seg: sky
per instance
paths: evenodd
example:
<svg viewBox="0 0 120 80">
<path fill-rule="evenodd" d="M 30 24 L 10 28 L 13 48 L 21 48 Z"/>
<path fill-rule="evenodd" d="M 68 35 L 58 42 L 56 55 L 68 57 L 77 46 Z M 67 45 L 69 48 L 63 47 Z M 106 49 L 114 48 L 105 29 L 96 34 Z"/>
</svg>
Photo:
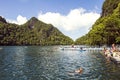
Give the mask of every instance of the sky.
<svg viewBox="0 0 120 80">
<path fill-rule="evenodd" d="M 11 23 L 15 23 L 20 25 L 23 24 L 32 17 L 36 17 L 37 18 L 41 21 L 52 24 L 53 26 L 58 28 L 62 33 L 70 37 L 74 40 L 86 34 L 90 29 L 97 19 L 99 18 L 102 11 L 102 5 L 105 0 L 0 0 L 0 16 L 4 17 L 7 21 Z"/>
</svg>

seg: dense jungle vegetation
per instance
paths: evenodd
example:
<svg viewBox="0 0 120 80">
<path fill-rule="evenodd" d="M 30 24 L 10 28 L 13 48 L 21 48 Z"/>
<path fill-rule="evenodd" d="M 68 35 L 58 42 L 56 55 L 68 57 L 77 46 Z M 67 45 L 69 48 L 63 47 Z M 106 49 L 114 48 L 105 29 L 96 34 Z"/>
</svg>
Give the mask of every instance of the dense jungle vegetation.
<svg viewBox="0 0 120 80">
<path fill-rule="evenodd" d="M 79 44 L 94 45 L 109 45 L 113 43 L 120 44 L 120 0 L 105 0 L 104 4 L 103 4 L 101 16 L 95 23 L 91 28 L 91 30 L 85 35 L 81 37 L 76 40 L 75 44 Z"/>
<path fill-rule="evenodd" d="M 56 28 L 53 25 L 44 23 L 43 22 L 38 20 L 37 18 L 33 17 L 26 23 L 22 25 L 18 25 L 9 23 L 7 23 L 5 19 L 0 16 L 0 45 L 61 45 L 72 44 L 73 42 L 73 40 L 67 36 L 66 36 L 62 33 Z"/>
</svg>

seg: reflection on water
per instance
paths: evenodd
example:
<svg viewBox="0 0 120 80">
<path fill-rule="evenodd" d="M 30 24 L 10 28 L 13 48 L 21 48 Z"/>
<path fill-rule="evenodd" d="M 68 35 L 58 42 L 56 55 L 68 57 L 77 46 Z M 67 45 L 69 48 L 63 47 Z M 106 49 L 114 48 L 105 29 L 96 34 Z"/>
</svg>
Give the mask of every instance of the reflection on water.
<svg viewBox="0 0 120 80">
<path fill-rule="evenodd" d="M 119 74 L 120 76 L 120 66 L 108 61 L 101 55 L 100 51 L 96 50 L 92 51 L 83 51 L 65 50 L 59 50 L 59 46 L 46 46 L 42 47 L 36 46 L 5 46 L 0 49 L 0 80 L 118 80 L 120 79 Z M 83 71 L 81 74 L 77 73 L 75 73 L 75 70 L 80 69 L 78 68 L 82 67 Z"/>
</svg>

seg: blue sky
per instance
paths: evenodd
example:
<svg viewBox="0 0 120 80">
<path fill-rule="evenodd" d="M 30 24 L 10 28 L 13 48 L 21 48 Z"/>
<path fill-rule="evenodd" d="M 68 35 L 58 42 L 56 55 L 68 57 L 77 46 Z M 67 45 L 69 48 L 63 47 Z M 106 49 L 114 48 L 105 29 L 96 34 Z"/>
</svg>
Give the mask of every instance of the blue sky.
<svg viewBox="0 0 120 80">
<path fill-rule="evenodd" d="M 33 0 L 0 0 L 0 15 L 7 19 L 10 22 L 18 24 L 22 24 L 26 22 L 29 19 L 34 16 L 35 17 L 36 17 L 44 22 L 53 24 L 56 27 L 66 35 L 69 36 L 74 39 L 74 40 L 83 35 L 87 33 L 90 30 L 88 30 L 92 25 L 100 16 L 102 5 L 104 1 L 105 0 Z M 88 22 L 85 22 L 86 21 Z M 72 24 L 69 24 L 70 23 Z"/>
</svg>

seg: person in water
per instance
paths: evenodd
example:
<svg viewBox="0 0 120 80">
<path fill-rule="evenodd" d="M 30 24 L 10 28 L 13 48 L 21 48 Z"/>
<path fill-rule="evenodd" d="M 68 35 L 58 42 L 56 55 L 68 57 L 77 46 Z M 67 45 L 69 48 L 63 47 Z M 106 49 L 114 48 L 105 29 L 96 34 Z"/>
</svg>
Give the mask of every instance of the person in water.
<svg viewBox="0 0 120 80">
<path fill-rule="evenodd" d="M 109 52 L 109 50 L 105 47 L 104 47 L 103 51 L 105 55 L 106 57 Z"/>
<path fill-rule="evenodd" d="M 106 46 L 105 48 L 104 46 L 103 52 L 105 53 L 107 50 Z"/>
<path fill-rule="evenodd" d="M 74 48 L 74 44 L 73 43 L 71 47 Z"/>
<path fill-rule="evenodd" d="M 80 74 L 84 73 L 83 72 L 83 68 L 81 67 L 73 72 L 69 72 L 68 74 L 70 75 L 74 75 L 75 73 Z"/>
<path fill-rule="evenodd" d="M 77 70 L 75 70 L 76 73 L 80 73 L 80 75 L 83 71 L 83 69 L 81 67 Z"/>
<path fill-rule="evenodd" d="M 81 48 L 80 46 L 80 50 L 83 50 L 82 46 Z"/>
</svg>

